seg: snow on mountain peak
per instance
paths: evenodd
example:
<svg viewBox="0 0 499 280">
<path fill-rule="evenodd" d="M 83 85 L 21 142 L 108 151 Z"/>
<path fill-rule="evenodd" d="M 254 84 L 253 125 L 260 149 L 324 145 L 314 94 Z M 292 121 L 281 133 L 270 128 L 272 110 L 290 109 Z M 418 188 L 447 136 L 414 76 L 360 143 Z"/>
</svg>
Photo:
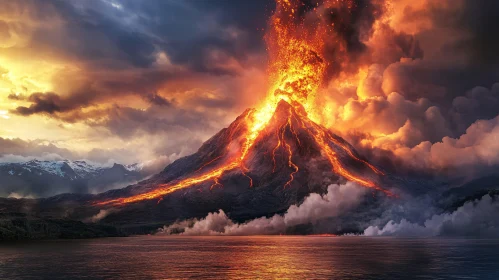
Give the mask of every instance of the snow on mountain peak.
<svg viewBox="0 0 499 280">
<path fill-rule="evenodd" d="M 143 163 L 133 163 L 135 164 L 125 165 L 124 164 L 125 169 L 132 172 L 134 171 L 137 172 L 141 171 L 143 169 L 144 165 Z"/>
<path fill-rule="evenodd" d="M 48 173 L 56 175 L 62 177 L 64 177 L 66 173 L 63 169 L 63 167 L 65 163 L 64 161 L 46 161 L 32 160 L 22 164 L 23 168 L 31 172 L 31 169 L 40 169 Z"/>
<path fill-rule="evenodd" d="M 0 163 L 0 166 L 9 166 L 8 170 L 10 175 L 13 175 L 14 171 L 20 168 L 26 172 L 32 173 L 33 172 L 41 174 L 40 172 L 44 172 L 61 177 L 69 177 L 72 179 L 92 177 L 103 172 L 103 171 L 112 167 L 107 165 L 79 160 L 74 161 L 70 160 L 47 161 L 34 159 L 29 161 L 18 163 Z M 141 171 L 144 165 L 140 163 L 134 163 L 136 164 L 124 165 L 118 164 L 119 166 L 123 166 L 128 172 L 137 172 Z"/>
</svg>

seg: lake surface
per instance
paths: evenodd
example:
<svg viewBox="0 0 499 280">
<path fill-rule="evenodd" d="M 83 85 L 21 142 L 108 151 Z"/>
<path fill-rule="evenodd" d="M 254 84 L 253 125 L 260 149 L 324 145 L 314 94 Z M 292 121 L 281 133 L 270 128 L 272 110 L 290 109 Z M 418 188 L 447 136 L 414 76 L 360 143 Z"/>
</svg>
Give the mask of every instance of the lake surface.
<svg viewBox="0 0 499 280">
<path fill-rule="evenodd" d="M 188 237 L 143 236 L 139 237 L 113 238 L 86 240 L 47 241 L 23 243 L 0 243 L 0 279 L 182 279 L 189 278 L 212 279 L 499 279 L 499 240 L 427 239 L 412 239 L 345 237 L 273 236 L 243 237 Z"/>
</svg>

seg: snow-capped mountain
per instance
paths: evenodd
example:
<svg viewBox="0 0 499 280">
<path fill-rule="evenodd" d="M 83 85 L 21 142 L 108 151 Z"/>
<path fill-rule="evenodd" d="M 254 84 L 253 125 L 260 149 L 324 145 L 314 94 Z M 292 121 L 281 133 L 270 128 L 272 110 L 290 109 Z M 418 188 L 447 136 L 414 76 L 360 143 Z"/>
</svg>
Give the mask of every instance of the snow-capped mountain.
<svg viewBox="0 0 499 280">
<path fill-rule="evenodd" d="M 135 164 L 125 165 L 124 164 L 125 169 L 127 169 L 129 171 L 134 171 L 139 172 L 143 170 L 144 166 L 144 164 L 142 163 L 133 163 Z"/>
<path fill-rule="evenodd" d="M 92 193 L 124 186 L 142 179 L 146 176 L 142 171 L 143 165 L 138 163 L 130 165 L 115 164 L 112 166 L 106 166 L 90 163 L 82 160 L 78 161 L 65 160 L 55 161 L 48 161 L 32 160 L 27 162 L 15 163 L 0 163 L 0 196 L 47 196 L 65 192 L 84 193 Z"/>
</svg>

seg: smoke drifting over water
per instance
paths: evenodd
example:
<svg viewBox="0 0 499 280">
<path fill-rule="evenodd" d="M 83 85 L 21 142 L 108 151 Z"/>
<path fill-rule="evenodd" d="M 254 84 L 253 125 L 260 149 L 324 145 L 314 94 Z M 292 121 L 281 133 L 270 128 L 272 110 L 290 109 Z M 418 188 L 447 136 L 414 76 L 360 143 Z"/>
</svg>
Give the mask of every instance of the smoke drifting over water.
<svg viewBox="0 0 499 280">
<path fill-rule="evenodd" d="M 344 185 L 330 185 L 326 194 L 322 195 L 315 193 L 310 194 L 300 205 L 293 205 L 288 209 L 284 215 L 275 215 L 269 218 L 263 217 L 243 223 L 234 223 L 222 209 L 214 213 L 210 213 L 204 218 L 199 220 L 197 219 L 178 222 L 160 229 L 159 234 L 175 234 L 179 233 L 185 235 L 254 235 L 277 234 L 285 233 L 287 228 L 299 225 L 314 223 L 321 219 L 335 217 L 344 213 L 350 209 L 356 206 L 361 202 L 362 198 L 367 192 L 366 188 L 359 186 L 354 183 L 349 182 Z"/>
<path fill-rule="evenodd" d="M 485 237 L 497 237 L 499 234 L 499 217 L 497 214 L 499 210 L 499 202 L 494 198 L 489 195 L 485 195 L 481 199 L 467 202 L 455 211 L 451 213 L 436 214 L 422 224 L 414 223 L 404 219 L 397 223 L 391 219 L 385 226 L 370 226 L 364 231 L 364 235 L 369 236 L 403 236 L 422 237 L 445 236 L 462 236 Z"/>
</svg>

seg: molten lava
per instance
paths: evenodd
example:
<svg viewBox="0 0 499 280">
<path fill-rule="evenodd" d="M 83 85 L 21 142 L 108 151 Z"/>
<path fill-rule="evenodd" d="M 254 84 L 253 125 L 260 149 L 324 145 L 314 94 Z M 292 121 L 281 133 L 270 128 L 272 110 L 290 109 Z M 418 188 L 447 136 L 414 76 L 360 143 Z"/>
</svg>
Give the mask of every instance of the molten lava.
<svg viewBox="0 0 499 280">
<path fill-rule="evenodd" d="M 253 179 L 247 174 L 250 170 L 246 166 L 248 156 L 262 132 L 266 130 L 268 123 L 274 116 L 279 103 L 286 102 L 288 106 L 288 114 L 278 116 L 288 119 L 275 131 L 277 142 L 271 153 L 275 173 L 276 165 L 276 154 L 279 150 L 285 153 L 290 171 L 289 179 L 283 187 L 290 187 L 296 175 L 300 170 L 299 166 L 293 161 L 293 150 L 286 140 L 285 133 L 289 132 L 293 135 L 297 143 L 301 145 L 300 140 L 296 132 L 299 129 L 307 131 L 328 161 L 335 173 L 360 185 L 384 192 L 388 195 L 393 195 L 388 191 L 383 189 L 371 180 L 356 175 L 347 168 L 331 145 L 337 146 L 352 159 L 366 166 L 378 175 L 384 175 L 381 171 L 362 159 L 358 158 L 349 146 L 336 138 L 324 127 L 317 123 L 315 116 L 321 113 L 314 109 L 314 95 L 321 86 L 327 65 L 321 54 L 325 53 L 323 38 L 333 27 L 319 21 L 314 29 L 303 28 L 303 19 L 300 13 L 301 6 L 297 1 L 289 0 L 277 0 L 277 8 L 270 21 L 270 28 L 265 37 L 269 55 L 269 77 L 272 82 L 266 99 L 258 109 L 249 110 L 244 116 L 244 121 L 229 129 L 230 142 L 236 142 L 238 149 L 238 153 L 231 153 L 228 146 L 225 153 L 206 162 L 190 178 L 159 185 L 153 190 L 146 193 L 95 203 L 99 205 L 116 205 L 136 202 L 144 200 L 157 199 L 176 191 L 190 187 L 203 182 L 212 182 L 211 188 L 221 186 L 220 178 L 225 172 L 238 169 L 249 181 L 249 187 L 253 186 Z M 243 129 L 243 136 L 233 140 L 235 132 Z M 239 127 L 243 122 L 244 128 Z M 215 165 L 214 169 L 209 167 Z"/>
</svg>

